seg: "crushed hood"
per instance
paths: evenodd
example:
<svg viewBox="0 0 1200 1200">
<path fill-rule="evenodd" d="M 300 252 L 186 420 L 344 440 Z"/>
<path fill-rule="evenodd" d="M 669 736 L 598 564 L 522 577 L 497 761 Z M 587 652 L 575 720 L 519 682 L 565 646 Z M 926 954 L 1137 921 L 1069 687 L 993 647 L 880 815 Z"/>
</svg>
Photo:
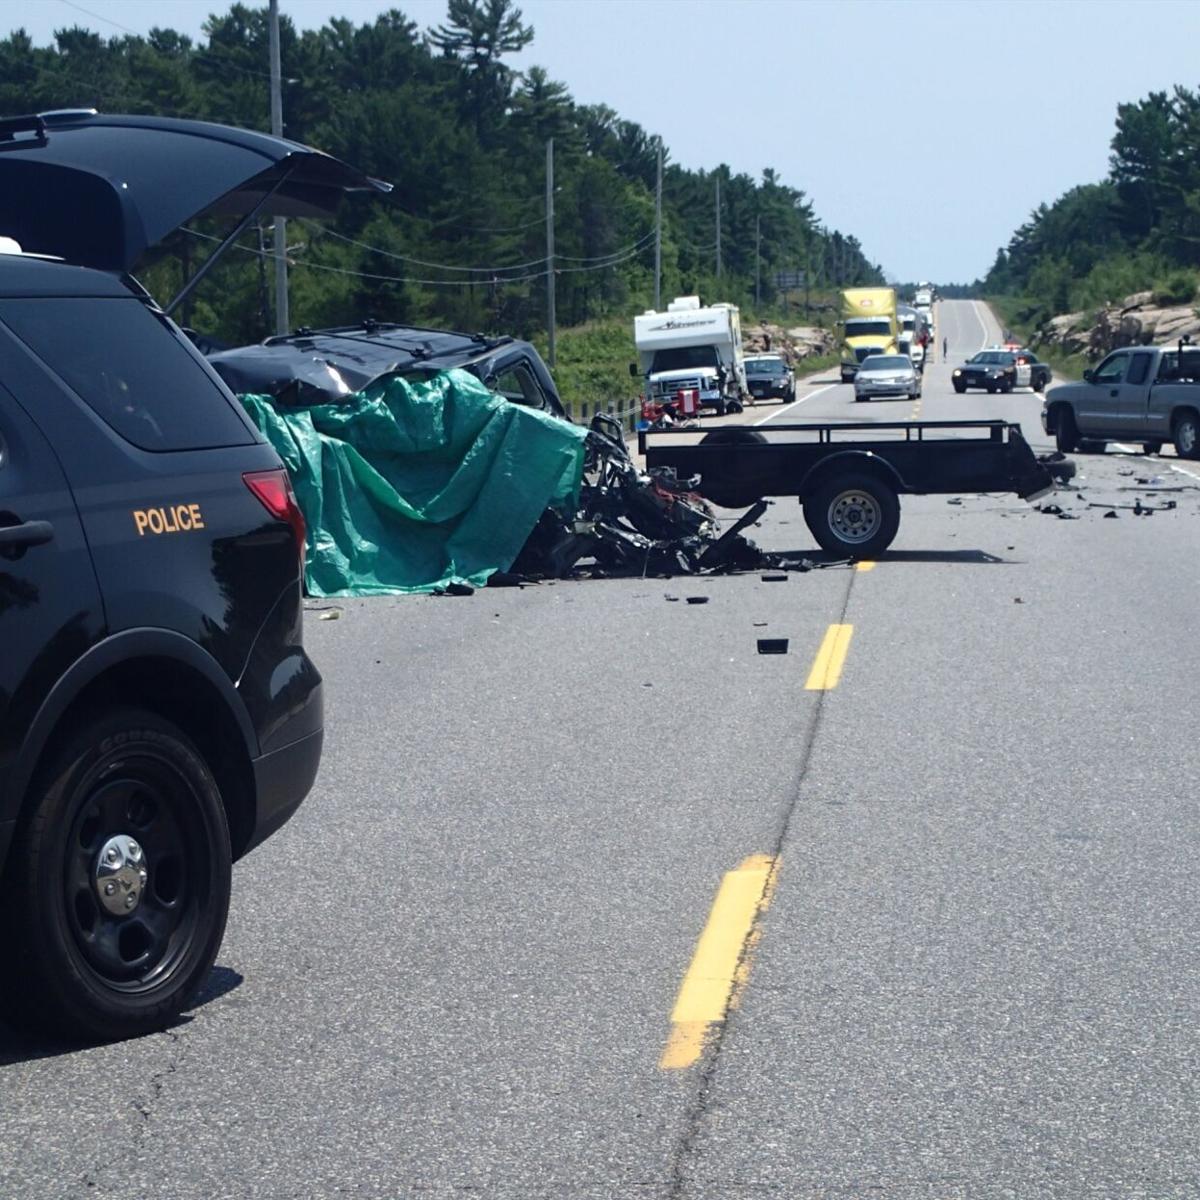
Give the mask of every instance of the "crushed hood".
<svg viewBox="0 0 1200 1200">
<path fill-rule="evenodd" d="M 106 270 L 129 271 L 145 251 L 200 215 L 243 215 L 251 211 L 274 188 L 266 212 L 284 216 L 331 216 L 346 191 L 389 192 L 391 187 L 316 149 L 267 134 L 204 122 L 131 115 L 110 115 L 81 110 L 0 120 L 0 234 L 17 240 L 25 252 L 58 256 L 72 263 Z"/>
</svg>

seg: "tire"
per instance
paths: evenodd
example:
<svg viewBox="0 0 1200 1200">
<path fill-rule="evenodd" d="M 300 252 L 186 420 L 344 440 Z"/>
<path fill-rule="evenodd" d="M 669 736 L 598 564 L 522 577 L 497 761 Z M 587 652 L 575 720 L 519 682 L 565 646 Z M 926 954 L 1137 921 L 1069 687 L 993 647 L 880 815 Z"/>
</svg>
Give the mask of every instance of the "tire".
<svg viewBox="0 0 1200 1200">
<path fill-rule="evenodd" d="M 1173 440 L 1176 451 L 1180 458 L 1191 459 L 1200 458 L 1200 420 L 1194 412 L 1186 411 L 1177 416 L 1173 424 Z"/>
<path fill-rule="evenodd" d="M 1003 394 L 1010 394 L 1013 390 L 1013 384 L 1007 382 L 1000 385 L 1000 392 Z"/>
<path fill-rule="evenodd" d="M 955 383 L 953 386 L 956 393 L 961 395 L 965 393 L 967 389 L 965 385 Z"/>
<path fill-rule="evenodd" d="M 715 415 L 722 418 L 726 412 L 726 406 L 723 400 L 714 405 Z"/>
<path fill-rule="evenodd" d="M 803 500 L 804 519 L 817 542 L 826 552 L 853 558 L 872 558 L 886 549 L 895 537 L 899 525 L 900 509 L 898 496 L 891 485 L 871 474 L 848 473 L 831 476 Z"/>
<path fill-rule="evenodd" d="M 1057 451 L 1064 453 L 1072 453 L 1076 451 L 1079 445 L 1079 436 L 1073 412 L 1070 408 L 1062 407 L 1057 409 L 1055 443 Z"/>
<path fill-rule="evenodd" d="M 148 1034 L 169 1025 L 208 977 L 224 933 L 231 890 L 231 848 L 223 803 L 212 773 L 190 741 L 175 726 L 146 711 L 124 707 L 86 720 L 67 735 L 39 772 L 10 853 L 0 901 L 0 946 L 8 963 L 0 993 L 6 1013 L 19 1024 L 74 1039 L 111 1040 Z"/>
<path fill-rule="evenodd" d="M 1093 439 L 1085 439 L 1080 441 L 1079 446 L 1080 452 L 1091 454 L 1102 454 L 1106 453 L 1108 443 L 1106 441 Z"/>
<path fill-rule="evenodd" d="M 1160 453 L 1162 449 L 1163 443 L 1158 441 L 1146 442 L 1142 444 L 1143 453 L 1148 456 L 1151 455 L 1156 455 Z"/>
<path fill-rule="evenodd" d="M 734 415 L 744 412 L 742 402 L 738 400 L 731 400 L 726 403 L 723 413 Z"/>
</svg>

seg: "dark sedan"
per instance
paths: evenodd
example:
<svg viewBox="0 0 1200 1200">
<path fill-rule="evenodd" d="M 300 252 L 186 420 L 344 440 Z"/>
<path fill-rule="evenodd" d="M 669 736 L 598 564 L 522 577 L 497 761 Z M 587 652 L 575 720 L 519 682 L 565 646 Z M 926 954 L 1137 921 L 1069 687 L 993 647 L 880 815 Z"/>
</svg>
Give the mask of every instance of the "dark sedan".
<svg viewBox="0 0 1200 1200">
<path fill-rule="evenodd" d="M 795 376 L 783 358 L 776 354 L 760 354 L 748 356 L 744 360 L 747 384 L 752 403 L 760 399 L 776 398 L 789 402 L 795 398 Z"/>
<path fill-rule="evenodd" d="M 984 389 L 990 393 L 1001 392 L 1007 393 L 1018 387 L 1031 386 L 1035 377 L 1027 352 L 1019 353 L 1007 350 L 995 349 L 980 352 L 952 372 L 952 384 L 957 393 L 962 394 L 970 388 Z M 1044 363 L 1037 366 L 1043 369 Z"/>
</svg>

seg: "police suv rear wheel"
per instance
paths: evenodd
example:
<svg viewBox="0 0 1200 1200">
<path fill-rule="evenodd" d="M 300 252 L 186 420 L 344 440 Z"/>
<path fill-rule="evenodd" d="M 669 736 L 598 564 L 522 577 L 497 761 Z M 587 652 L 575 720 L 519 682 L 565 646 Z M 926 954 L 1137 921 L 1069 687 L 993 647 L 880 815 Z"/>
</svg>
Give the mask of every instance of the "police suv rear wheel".
<svg viewBox="0 0 1200 1200">
<path fill-rule="evenodd" d="M 231 849 L 224 809 L 213 775 L 193 745 L 177 727 L 146 711 L 120 709 L 85 722 L 53 753 L 35 787 L 32 805 L 10 854 L 0 905 L 0 935 L 7 960 L 17 968 L 6 972 L 0 991 L 6 1011 L 21 1024 L 76 1038 L 105 1041 L 159 1031 L 176 1017 L 207 977 L 221 943 L 230 899 Z"/>
</svg>

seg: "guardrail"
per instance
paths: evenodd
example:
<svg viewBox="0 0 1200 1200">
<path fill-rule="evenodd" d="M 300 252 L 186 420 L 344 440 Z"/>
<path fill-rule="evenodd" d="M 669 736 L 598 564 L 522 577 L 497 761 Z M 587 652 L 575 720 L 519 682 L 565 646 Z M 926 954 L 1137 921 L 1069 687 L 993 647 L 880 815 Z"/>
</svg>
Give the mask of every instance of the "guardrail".
<svg viewBox="0 0 1200 1200">
<path fill-rule="evenodd" d="M 575 417 L 580 424 L 587 425 L 596 413 L 605 413 L 617 420 L 631 434 L 636 432 L 637 423 L 641 416 L 641 400 L 639 398 L 626 401 L 610 401 L 582 402 L 575 411 Z"/>
</svg>

